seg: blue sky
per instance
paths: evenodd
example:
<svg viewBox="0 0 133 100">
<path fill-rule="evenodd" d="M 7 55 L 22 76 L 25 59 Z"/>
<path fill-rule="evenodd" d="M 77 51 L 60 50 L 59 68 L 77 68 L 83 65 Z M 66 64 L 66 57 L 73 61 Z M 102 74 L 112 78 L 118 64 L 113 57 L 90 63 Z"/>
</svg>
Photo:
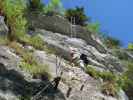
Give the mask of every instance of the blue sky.
<svg viewBox="0 0 133 100">
<path fill-rule="evenodd" d="M 98 21 L 101 25 L 101 31 L 106 32 L 111 36 L 116 38 L 122 41 L 123 45 L 126 47 L 129 42 L 133 42 L 133 0 L 62 0 L 62 2 L 65 8 L 74 8 L 76 6 L 82 6 L 86 9 L 85 10 L 86 15 L 90 17 L 93 22 L 94 22 Z M 44 0 L 44 2 L 50 1 L 48 0 Z"/>
</svg>

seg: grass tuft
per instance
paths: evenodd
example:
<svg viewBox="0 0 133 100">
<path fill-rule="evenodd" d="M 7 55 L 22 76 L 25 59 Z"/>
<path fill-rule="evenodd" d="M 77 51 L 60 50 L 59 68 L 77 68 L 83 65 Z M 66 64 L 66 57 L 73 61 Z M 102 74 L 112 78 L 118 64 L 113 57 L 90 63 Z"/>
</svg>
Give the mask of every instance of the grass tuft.
<svg viewBox="0 0 133 100">
<path fill-rule="evenodd" d="M 103 71 L 105 72 L 100 72 L 93 68 L 93 66 L 89 65 L 88 65 L 86 69 L 86 72 L 93 77 L 97 79 L 100 78 L 102 78 L 104 82 L 103 81 L 102 89 L 101 89 L 104 94 L 111 96 L 116 96 L 118 91 L 119 91 L 121 84 L 120 86 L 121 82 L 116 76 L 117 75 L 112 74 L 114 73 Z"/>
<path fill-rule="evenodd" d="M 7 37 L 1 36 L 0 37 L 0 45 L 4 45 L 8 44 L 9 41 L 8 41 Z"/>
</svg>

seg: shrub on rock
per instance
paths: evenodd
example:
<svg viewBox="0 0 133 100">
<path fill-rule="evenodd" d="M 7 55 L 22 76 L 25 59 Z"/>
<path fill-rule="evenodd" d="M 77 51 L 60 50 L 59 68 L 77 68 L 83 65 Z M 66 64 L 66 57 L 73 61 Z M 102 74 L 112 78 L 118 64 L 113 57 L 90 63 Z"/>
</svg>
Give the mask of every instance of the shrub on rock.
<svg viewBox="0 0 133 100">
<path fill-rule="evenodd" d="M 74 9 L 68 9 L 65 14 L 66 18 L 71 22 L 73 17 L 73 22 L 75 17 L 75 24 L 78 25 L 84 26 L 87 25 L 87 21 L 89 20 L 87 16 L 85 15 L 84 8 L 82 7 L 77 7 Z"/>
</svg>

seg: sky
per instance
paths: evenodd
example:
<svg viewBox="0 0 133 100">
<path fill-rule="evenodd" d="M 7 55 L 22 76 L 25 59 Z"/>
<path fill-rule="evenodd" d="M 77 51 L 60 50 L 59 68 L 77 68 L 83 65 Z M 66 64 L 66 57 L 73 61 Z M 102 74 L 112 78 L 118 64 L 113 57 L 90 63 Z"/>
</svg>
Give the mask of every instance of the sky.
<svg viewBox="0 0 133 100">
<path fill-rule="evenodd" d="M 62 0 L 63 5 L 66 9 L 71 8 L 73 8 L 77 6 L 83 6 L 85 8 L 85 12 L 87 16 L 91 18 L 92 22 L 99 22 L 101 27 L 101 31 L 107 33 L 108 35 L 118 39 L 122 42 L 123 46 L 125 47 L 127 46 L 129 42 L 133 42 L 133 0 Z M 49 0 L 43 0 L 46 4 Z"/>
</svg>

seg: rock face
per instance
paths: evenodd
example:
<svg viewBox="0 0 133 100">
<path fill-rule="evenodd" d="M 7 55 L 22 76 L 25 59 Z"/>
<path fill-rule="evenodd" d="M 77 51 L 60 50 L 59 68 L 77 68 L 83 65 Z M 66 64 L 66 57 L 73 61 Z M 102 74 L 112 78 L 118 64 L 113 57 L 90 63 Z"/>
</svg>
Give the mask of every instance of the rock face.
<svg viewBox="0 0 133 100">
<path fill-rule="evenodd" d="M 30 94 L 28 93 L 32 92 L 33 95 L 36 92 L 34 91 L 30 91 L 28 88 L 33 88 L 35 87 L 33 86 L 38 87 L 34 85 L 37 84 L 38 84 L 39 88 L 40 86 L 40 82 L 36 83 L 36 81 L 32 82 L 30 82 L 31 79 L 26 80 L 24 75 L 22 71 L 17 66 L 18 61 L 19 63 L 19 57 L 14 54 L 8 47 L 2 47 L 4 46 L 0 47 L 0 96 L 1 100 L 19 100 L 18 97 L 23 95 Z M 46 53 L 45 55 L 45 52 L 40 51 L 36 51 L 35 54 L 36 56 L 37 54 L 39 55 L 35 57 L 41 57 L 46 59 L 50 59 Z M 44 100 L 53 100 L 52 97 L 53 99 L 52 95 L 54 94 L 55 96 L 54 91 L 51 91 L 50 87 L 47 92 L 48 94 L 46 95 L 48 95 L 52 94 L 51 95 L 50 97 L 44 96 L 43 95 Z M 55 100 L 65 100 L 65 97 L 62 96 L 60 99 L 60 96 L 58 98 L 58 95 L 62 95 L 60 94 L 62 93 L 55 91 L 59 94 L 56 94 Z M 47 61 L 48 64 L 50 64 L 50 61 Z M 56 66 L 50 65 L 54 68 Z M 56 60 L 52 57 L 54 61 Z M 43 85 L 42 85 L 43 87 L 45 86 Z M 41 100 L 40 98 L 39 100 Z"/>
<path fill-rule="evenodd" d="M 38 80 L 32 79 L 32 77 L 29 77 L 27 78 L 28 75 L 29 74 L 23 71 L 18 67 L 18 63 L 20 62 L 20 58 L 16 55 L 14 54 L 12 49 L 9 48 L 4 46 L 0 46 L 0 100 L 20 100 L 19 97 L 23 96 L 27 96 L 31 97 L 33 96 L 44 87 L 46 86 L 44 85 L 50 84 L 50 87 L 40 95 L 44 98 L 48 98 L 43 100 L 54 100 L 52 99 L 59 100 L 65 100 L 65 98 L 63 94 L 60 90 L 54 91 L 53 92 L 53 87 L 49 80 L 49 83 L 48 80 L 45 80 L 45 82 Z M 46 58 L 43 54 L 44 57 L 42 57 L 48 59 L 51 57 L 48 58 L 48 55 L 46 55 Z M 37 100 L 41 100 L 42 99 L 35 99 Z M 42 51 L 40 51 L 41 53 L 42 56 Z M 52 64 L 51 67 L 52 65 L 54 69 L 54 67 Z M 38 52 L 37 54 L 39 54 Z M 49 62 L 48 64 L 50 64 Z"/>
<path fill-rule="evenodd" d="M 48 84 L 49 84 L 49 88 L 41 94 L 41 97 L 48 98 L 43 100 L 66 100 L 63 98 L 65 98 L 63 94 L 60 90 L 53 91 L 53 86 L 49 80 L 42 81 L 39 79 L 32 79 L 32 77 L 27 77 L 29 73 L 26 72 L 19 68 L 17 63 L 21 62 L 20 61 L 19 57 L 15 55 L 12 51 L 12 50 L 7 47 L 0 46 L 0 100 L 24 100 L 19 98 L 21 97 L 25 97 L 24 98 L 30 97 L 28 98 L 35 97 L 33 96 L 37 93 Z M 34 99 L 36 100 L 40 100 L 42 99 Z M 28 100 L 30 100 L 29 98 Z"/>
<path fill-rule="evenodd" d="M 4 21 L 4 17 L 2 16 L 0 16 L 0 35 L 4 35 L 8 33 L 8 28 L 5 23 Z"/>
<path fill-rule="evenodd" d="M 63 71 L 62 79 L 59 85 L 58 90 L 54 90 L 51 81 L 47 80 L 43 81 L 39 79 L 32 79 L 32 77 L 27 77 L 28 75 L 28 73 L 23 71 L 23 70 L 18 67 L 17 68 L 19 61 L 20 63 L 21 58 L 14 54 L 12 49 L 9 48 L 4 46 L 0 46 L 0 100 L 20 100 L 19 97 L 24 96 L 22 97 L 27 97 L 28 96 L 32 98 L 31 100 L 33 100 L 33 96 L 35 99 L 34 100 L 81 100 L 120 100 L 114 97 L 106 96 L 101 93 L 100 84 L 101 86 L 101 81 L 96 80 L 94 79 L 83 71 L 83 70 L 77 67 L 73 67 L 67 62 L 65 60 L 55 56 L 56 55 L 47 54 L 46 52 L 42 51 L 34 51 L 34 56 L 38 62 L 42 63 L 43 64 L 48 64 L 50 69 L 51 74 L 52 72 L 52 77 L 55 77 L 59 75 L 58 73 L 61 71 Z M 49 87 L 44 91 L 40 94 L 39 98 L 35 98 L 36 95 L 36 94 L 46 86 L 48 85 L 49 83 Z M 69 96 L 67 98 L 68 90 L 71 86 L 72 89 Z M 121 92 L 121 94 L 119 97 L 123 98 L 123 92 Z M 56 62 L 60 63 L 60 67 L 56 65 L 58 65 Z M 127 99 L 122 99 L 125 100 Z"/>
<path fill-rule="evenodd" d="M 55 55 L 48 55 L 47 53 L 43 51 L 38 51 L 38 50 L 34 52 L 34 56 L 36 60 L 37 61 L 42 64 L 45 64 L 49 66 L 50 74 L 51 72 L 52 76 L 56 76 L 56 61 L 57 59 Z"/>
<path fill-rule="evenodd" d="M 52 54 L 48 54 L 44 51 L 34 50 L 33 56 L 38 63 L 45 64 L 49 65 L 50 72 L 53 78 L 60 75 L 63 70 L 62 79 L 57 90 L 54 90 L 54 86 L 51 80 L 34 79 L 31 74 L 23 70 L 18 66 L 22 58 L 15 54 L 14 50 L 6 46 L 0 46 L 0 100 L 25 100 L 22 98 L 19 97 L 30 98 L 29 100 L 128 100 L 124 92 L 121 90 L 118 97 L 114 97 L 103 95 L 101 92 L 101 86 L 102 82 L 93 78 L 87 74 L 80 68 L 77 66 L 72 67 L 68 62 L 71 58 L 70 57 L 70 53 L 69 46 L 73 47 L 78 49 L 79 53 L 83 53 L 86 54 L 89 60 L 89 64 L 94 66 L 95 69 L 101 71 L 111 71 L 117 73 L 121 73 L 124 69 L 118 59 L 110 53 L 106 49 L 101 42 L 100 39 L 91 34 L 90 32 L 80 26 L 75 26 L 70 24 L 67 20 L 62 17 L 58 16 L 44 16 L 34 14 L 36 15 L 30 15 L 31 19 L 31 23 L 37 28 L 41 28 L 44 30 L 36 30 L 35 34 L 37 33 L 41 33 L 40 37 L 48 44 L 46 45 L 56 51 L 56 55 Z M 3 17 L 0 17 L 0 34 L 6 34 L 8 30 L 4 22 Z M 28 46 L 23 48 L 33 51 L 33 47 Z M 70 33 L 75 34 L 76 31 L 76 37 L 72 38 Z M 39 96 L 36 95 L 44 88 L 46 89 L 41 92 Z M 131 52 L 128 56 L 132 57 Z M 51 31 L 45 31 L 49 29 Z"/>
<path fill-rule="evenodd" d="M 19 81 L 18 75 L 19 75 L 17 71 L 16 71 L 17 66 L 16 68 L 18 61 L 19 63 L 19 58 L 13 53 L 12 53 L 8 47 L 1 46 L 0 49 L 0 97 L 4 99 L 1 100 L 9 100 L 10 97 L 10 100 L 17 100 L 17 96 L 16 98 L 15 94 L 13 94 L 13 89 L 15 89 L 16 85 L 20 85 L 17 83 L 15 85 L 14 80 L 18 81 L 16 80 L 18 79 Z M 15 69 L 16 69 L 15 71 L 14 69 Z M 17 77 L 14 77 L 15 76 Z"/>
<path fill-rule="evenodd" d="M 33 27 L 37 28 L 44 29 L 54 32 L 69 36 L 73 36 L 77 38 L 80 38 L 86 41 L 86 43 L 96 47 L 98 51 L 99 50 L 101 53 L 105 53 L 106 51 L 105 46 L 104 48 L 103 44 L 100 43 L 102 42 L 98 43 L 100 42 L 96 39 L 97 40 L 94 40 L 94 36 L 91 35 L 91 32 L 90 32 L 84 28 L 80 26 L 76 25 L 73 25 L 68 21 L 64 18 L 60 16 L 56 15 L 58 16 L 47 16 L 40 14 L 35 14 L 38 12 L 32 12 L 31 14 L 30 12 L 28 19 L 29 19 L 32 26 Z"/>
<path fill-rule="evenodd" d="M 101 53 L 94 47 L 96 46 L 89 45 L 83 40 L 79 38 L 71 38 L 65 35 L 62 35 L 58 33 L 54 33 L 49 31 L 42 30 L 38 30 L 37 33 L 41 33 L 42 34 L 41 37 L 47 44 L 50 48 L 54 48 L 55 52 L 56 50 L 57 55 L 59 55 L 64 58 L 68 60 L 70 60 L 71 59 L 70 54 L 69 46 L 71 46 L 78 49 L 78 52 L 83 53 L 87 55 L 90 63 L 92 65 L 98 70 L 103 71 L 103 70 L 108 71 L 108 70 L 114 72 L 123 72 L 123 67 L 118 59 L 114 56 L 109 53 Z"/>
<path fill-rule="evenodd" d="M 0 63 L 1 63 L 6 66 L 8 66 L 9 69 L 10 67 L 10 69 L 17 66 L 18 63 L 20 59 L 18 56 L 13 53 L 11 49 L 5 46 L 0 46 Z"/>
<path fill-rule="evenodd" d="M 42 51 L 35 51 L 34 56 L 35 54 L 36 59 L 41 59 L 42 64 L 49 64 L 50 71 L 54 77 L 58 76 L 60 71 L 63 71 L 62 80 L 58 87 L 60 91 L 64 94 L 65 99 L 64 100 L 116 100 L 118 99 L 110 96 L 106 96 L 101 93 L 100 88 L 101 84 L 100 81 L 94 79 L 83 71 L 83 70 L 77 67 L 73 67 L 68 64 L 65 60 L 58 57 L 56 59 L 56 56 L 54 55 L 47 54 L 46 52 Z M 72 89 L 70 93 L 69 97 L 67 97 L 68 91 L 68 90 L 71 86 Z M 64 99 L 59 98 L 55 98 L 55 100 L 62 100 Z M 60 64 L 60 66 L 57 66 L 56 62 L 59 62 Z M 46 99 L 43 100 L 50 100 L 46 98 L 44 97 L 42 97 Z M 126 100 L 125 98 L 124 100 Z"/>
<path fill-rule="evenodd" d="M 133 61 L 133 51 L 131 51 L 124 49 L 116 49 L 112 50 L 112 51 L 114 55 L 115 57 L 116 55 L 119 59 L 123 60 L 126 60 Z"/>
<path fill-rule="evenodd" d="M 70 97 L 65 100 L 103 100 L 101 99 L 106 100 L 116 100 L 115 98 L 103 95 L 100 91 L 100 85 L 102 85 L 98 83 L 101 83 L 91 77 L 85 73 L 79 68 L 73 67 L 72 69 L 71 66 L 67 66 L 64 70 L 65 70 L 63 74 L 63 79 L 64 79 L 62 83 L 60 84 L 59 88 L 62 89 L 63 89 L 63 93 L 66 94 L 67 94 L 69 86 L 70 87 L 72 88 L 71 92 L 69 96 Z M 67 76 L 67 80 L 66 78 Z M 82 87 L 83 85 L 83 89 Z"/>
</svg>

